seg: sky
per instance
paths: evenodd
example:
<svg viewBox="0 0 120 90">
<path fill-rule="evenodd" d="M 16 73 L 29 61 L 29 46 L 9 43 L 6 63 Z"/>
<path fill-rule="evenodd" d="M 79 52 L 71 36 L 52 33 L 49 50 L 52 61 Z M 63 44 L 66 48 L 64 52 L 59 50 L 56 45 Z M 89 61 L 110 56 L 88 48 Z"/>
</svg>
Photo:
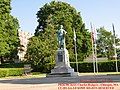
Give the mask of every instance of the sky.
<svg viewBox="0 0 120 90">
<path fill-rule="evenodd" d="M 87 29 L 90 29 L 90 22 L 92 23 L 94 28 L 99 28 L 103 26 L 109 31 L 112 31 L 112 23 L 113 23 L 115 27 L 116 35 L 120 38 L 120 6 L 120 0 L 58 0 L 56 1 L 61 1 L 69 3 L 72 6 L 79 12 L 81 12 L 81 14 L 83 21 L 85 24 Z M 38 25 L 37 21 L 36 14 L 39 9 L 39 8 L 43 7 L 45 3 L 48 3 L 52 1 L 53 0 L 12 0 L 11 5 L 12 8 L 11 13 L 14 16 L 18 18 L 20 25 L 20 30 L 26 31 L 27 32 L 34 33 L 35 31 L 36 26 Z"/>
</svg>

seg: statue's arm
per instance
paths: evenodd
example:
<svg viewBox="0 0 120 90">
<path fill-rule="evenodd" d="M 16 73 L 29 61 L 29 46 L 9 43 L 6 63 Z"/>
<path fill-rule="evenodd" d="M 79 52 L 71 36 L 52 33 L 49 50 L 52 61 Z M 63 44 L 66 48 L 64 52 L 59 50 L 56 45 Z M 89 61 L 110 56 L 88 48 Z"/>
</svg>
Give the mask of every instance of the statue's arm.
<svg viewBox="0 0 120 90">
<path fill-rule="evenodd" d="M 67 33 L 64 29 L 64 33 L 66 34 Z"/>
</svg>

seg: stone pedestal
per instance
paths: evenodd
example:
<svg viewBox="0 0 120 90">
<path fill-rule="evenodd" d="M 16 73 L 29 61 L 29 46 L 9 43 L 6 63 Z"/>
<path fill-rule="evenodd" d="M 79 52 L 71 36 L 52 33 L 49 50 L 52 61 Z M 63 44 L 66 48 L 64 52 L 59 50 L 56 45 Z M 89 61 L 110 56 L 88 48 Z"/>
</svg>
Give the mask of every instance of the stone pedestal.
<svg viewBox="0 0 120 90">
<path fill-rule="evenodd" d="M 59 49 L 57 50 L 56 59 L 56 64 L 54 68 L 53 70 L 52 68 L 50 75 L 49 73 L 48 77 L 63 76 L 76 76 L 79 75 L 75 72 L 74 71 L 73 67 L 72 69 L 69 62 L 69 57 L 68 50 L 66 49 Z"/>
</svg>

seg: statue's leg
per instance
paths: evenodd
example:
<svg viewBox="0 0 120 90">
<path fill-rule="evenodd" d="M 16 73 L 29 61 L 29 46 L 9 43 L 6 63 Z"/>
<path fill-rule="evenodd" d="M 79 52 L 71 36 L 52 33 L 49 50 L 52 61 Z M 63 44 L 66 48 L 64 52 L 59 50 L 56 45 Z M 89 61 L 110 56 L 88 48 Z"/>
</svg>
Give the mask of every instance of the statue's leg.
<svg viewBox="0 0 120 90">
<path fill-rule="evenodd" d="M 62 48 L 61 44 L 61 40 L 60 43 L 60 50 Z"/>
<path fill-rule="evenodd" d="M 60 45 L 61 43 L 59 39 L 58 44 L 59 49 L 60 47 Z"/>
<path fill-rule="evenodd" d="M 64 42 L 63 38 L 61 42 L 62 48 L 64 48 Z"/>
</svg>

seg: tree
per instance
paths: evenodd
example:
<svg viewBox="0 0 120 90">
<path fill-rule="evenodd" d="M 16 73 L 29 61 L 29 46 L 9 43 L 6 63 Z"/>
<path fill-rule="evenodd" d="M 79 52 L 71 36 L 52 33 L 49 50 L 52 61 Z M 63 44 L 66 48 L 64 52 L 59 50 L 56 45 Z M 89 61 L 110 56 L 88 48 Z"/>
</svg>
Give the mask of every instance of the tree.
<svg viewBox="0 0 120 90">
<path fill-rule="evenodd" d="M 46 41 L 43 40 L 43 41 L 39 38 L 41 37 L 32 36 L 34 37 L 30 38 L 30 41 L 28 45 L 27 53 L 25 57 L 27 57 L 29 61 L 32 65 L 34 70 L 44 72 L 42 71 L 47 71 L 49 68 L 50 65 L 47 64 L 51 63 L 55 63 L 53 61 L 55 57 L 55 56 L 52 55 L 56 52 L 53 50 L 51 52 L 50 46 L 48 44 L 50 43 L 45 43 L 49 41 L 44 40 Z M 52 44 L 51 47 L 54 47 L 54 44 Z M 46 68 L 47 70 L 45 70 Z"/>
<path fill-rule="evenodd" d="M 70 61 L 75 61 L 74 47 L 74 43 L 73 39 L 74 35 L 73 33 L 73 29 L 75 29 L 77 37 L 77 43 L 78 57 L 78 61 L 82 61 L 85 57 L 89 55 L 91 48 L 90 34 L 86 28 L 85 30 L 85 24 L 84 24 L 80 15 L 80 12 L 77 12 L 75 8 L 74 8 L 68 4 L 67 3 L 58 1 L 59 2 L 54 1 L 50 2 L 52 3 L 46 4 L 42 7 L 40 9 L 37 13 L 38 23 L 38 25 L 35 31 L 35 36 L 41 41 L 37 44 L 41 45 L 40 44 L 44 43 L 48 46 L 47 50 L 43 48 L 47 47 L 45 46 L 43 46 L 39 48 L 43 50 L 44 53 L 46 51 L 47 53 L 48 54 L 43 54 L 44 58 L 42 59 L 45 60 L 47 58 L 49 58 L 49 62 L 54 62 L 55 60 L 56 51 L 58 47 L 57 36 L 57 31 L 60 27 L 58 26 L 63 25 L 65 30 L 67 31 L 66 37 L 66 48 L 68 49 L 70 56 Z M 31 58 L 27 58 L 30 59 L 28 60 L 33 59 L 31 55 L 35 53 L 33 51 L 30 55 L 29 52 L 29 48 L 30 46 L 28 44 L 28 52 L 27 52 Z M 30 44 L 35 43 L 30 41 Z M 40 60 L 43 57 L 39 57 Z M 39 52 L 40 54 L 43 52 Z"/>
<path fill-rule="evenodd" d="M 17 51 L 17 48 L 19 40 L 18 39 L 18 34 L 19 24 L 17 19 L 13 17 L 10 13 L 11 8 L 10 5 L 11 0 L 0 0 L 0 58 L 2 62 L 4 58 L 10 59 L 14 58 L 17 54 L 16 55 Z"/>
<path fill-rule="evenodd" d="M 103 57 L 107 56 L 109 60 L 110 59 L 111 59 L 112 56 L 114 56 L 114 52 L 113 41 L 113 37 L 114 37 L 111 32 L 107 31 L 104 27 L 100 27 L 102 28 L 97 29 L 98 34 L 97 45 L 97 52 L 99 56 Z M 116 39 L 116 45 L 118 45 L 120 40 L 119 38 L 115 37 Z"/>
</svg>

